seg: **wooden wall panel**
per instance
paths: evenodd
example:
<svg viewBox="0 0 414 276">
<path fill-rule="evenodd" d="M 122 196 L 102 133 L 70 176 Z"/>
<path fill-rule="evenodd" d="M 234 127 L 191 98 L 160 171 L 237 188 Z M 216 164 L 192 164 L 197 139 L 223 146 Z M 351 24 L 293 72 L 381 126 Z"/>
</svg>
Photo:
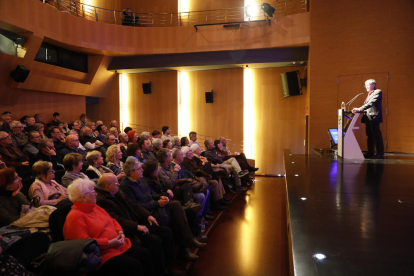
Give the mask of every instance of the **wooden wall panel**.
<svg viewBox="0 0 414 276">
<path fill-rule="evenodd" d="M 336 125 L 337 91 L 337 80 L 339 75 L 388 73 L 390 77 L 388 84 L 388 102 L 389 114 L 387 120 L 387 133 L 383 135 L 388 141 L 387 152 L 414 152 L 414 145 L 411 140 L 414 135 L 414 122 L 403 120 L 414 116 L 412 87 L 410 73 L 414 68 L 414 53 L 412 49 L 414 37 L 410 34 L 414 33 L 414 3 L 409 0 L 400 1 L 397 6 L 394 2 L 369 0 L 362 2 L 354 0 L 335 4 L 322 1 L 311 1 L 312 12 L 311 21 L 310 60 L 312 67 L 310 74 L 311 87 L 310 96 L 310 148 L 324 148 L 329 147 L 329 139 L 326 133 L 326 128 L 332 125 Z"/>
<path fill-rule="evenodd" d="M 105 9 L 116 10 L 121 10 L 121 1 L 123 0 L 81 0 L 80 2 L 85 4 L 88 5 L 97 7 Z"/>
<path fill-rule="evenodd" d="M 120 121 L 119 95 L 119 75 L 117 74 L 106 97 L 99 99 L 99 104 L 86 104 L 86 114 L 89 120 L 93 121 L 102 120 L 106 126 L 110 126 L 110 121 L 115 120 Z"/>
<path fill-rule="evenodd" d="M 188 3 L 188 11 L 196 11 L 211 10 L 220 9 L 235 8 L 244 7 L 244 0 L 208 0 L 204 1 L 194 0 L 189 0 Z"/>
<path fill-rule="evenodd" d="M 128 7 L 132 9 L 133 12 L 140 13 L 177 13 L 178 11 L 178 0 L 176 1 L 171 0 L 167 1 L 163 0 L 154 0 L 150 1 L 144 0 L 121 0 L 121 9 L 124 9 Z"/>
<path fill-rule="evenodd" d="M 284 99 L 280 79 L 280 74 L 289 71 L 300 70 L 302 78 L 304 74 L 304 67 L 287 67 L 283 68 L 251 69 L 253 74 L 254 84 L 255 117 L 256 125 L 253 131 L 255 135 L 254 140 L 256 167 L 260 168 L 258 174 L 284 174 L 283 157 L 283 149 L 290 149 L 295 154 L 305 154 L 305 147 L 304 143 L 306 130 L 305 118 L 306 114 L 305 108 L 307 95 L 307 91 L 304 87 L 302 94 L 303 95 L 285 98 Z"/>
<path fill-rule="evenodd" d="M 213 140 L 221 136 L 231 139 L 240 144 L 243 139 L 243 68 L 238 69 L 233 69 L 215 70 L 186 72 L 189 82 L 189 95 L 190 129 L 196 131 L 199 135 L 202 143 L 204 135 Z M 213 91 L 214 103 L 206 103 L 205 98 L 205 92 Z"/>
<path fill-rule="evenodd" d="M 142 129 L 143 125 L 145 130 L 151 131 L 155 129 L 161 130 L 162 126 L 166 125 L 169 126 L 173 133 L 177 133 L 178 127 L 177 79 L 177 71 L 171 71 L 167 72 L 144 73 L 136 74 L 125 74 L 127 81 L 125 85 L 129 88 L 127 90 L 128 96 L 125 106 L 129 112 L 129 120 L 126 120 L 122 123 L 137 129 Z M 152 82 L 152 93 L 144 95 L 142 89 L 142 83 L 147 83 Z"/>
<path fill-rule="evenodd" d="M 58 111 L 61 115 L 61 120 L 70 122 L 79 119 L 79 116 L 86 111 L 85 104 L 85 97 L 83 96 L 61 94 L 31 91 L 24 91 L 21 92 L 21 96 L 16 104 L 10 105 L 0 105 L 1 113 L 7 110 L 13 113 L 13 118 L 18 120 L 25 115 L 32 116 L 37 113 L 42 113 L 44 122 L 47 123 L 52 120 L 52 114 Z"/>
</svg>

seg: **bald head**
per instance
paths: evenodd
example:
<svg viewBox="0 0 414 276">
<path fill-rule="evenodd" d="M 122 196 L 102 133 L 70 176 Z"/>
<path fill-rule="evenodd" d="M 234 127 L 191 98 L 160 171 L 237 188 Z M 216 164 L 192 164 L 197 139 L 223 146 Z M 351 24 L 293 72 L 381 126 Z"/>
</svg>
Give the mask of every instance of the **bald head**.
<svg viewBox="0 0 414 276">
<path fill-rule="evenodd" d="M 76 149 L 79 147 L 79 140 L 77 135 L 68 135 L 66 138 L 66 145 L 71 148 Z"/>
<path fill-rule="evenodd" d="M 106 191 L 112 194 L 113 195 L 115 195 L 118 191 L 119 184 L 116 176 L 112 173 L 104 173 L 99 179 L 97 183 L 97 187 L 102 190 Z"/>
</svg>

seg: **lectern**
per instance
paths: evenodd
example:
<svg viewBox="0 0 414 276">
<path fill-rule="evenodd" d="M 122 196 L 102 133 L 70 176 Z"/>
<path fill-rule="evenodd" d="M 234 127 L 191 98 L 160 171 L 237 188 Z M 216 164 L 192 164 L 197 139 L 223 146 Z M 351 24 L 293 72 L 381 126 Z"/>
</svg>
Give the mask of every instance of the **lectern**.
<svg viewBox="0 0 414 276">
<path fill-rule="evenodd" d="M 345 111 L 344 109 L 339 109 L 338 112 L 338 156 L 347 159 L 364 159 L 361 149 L 354 134 L 353 129 L 359 129 L 359 127 L 355 127 L 355 124 L 360 116 L 360 113 L 353 114 L 353 113 L 349 111 Z M 345 123 L 345 119 L 349 120 Z"/>
</svg>

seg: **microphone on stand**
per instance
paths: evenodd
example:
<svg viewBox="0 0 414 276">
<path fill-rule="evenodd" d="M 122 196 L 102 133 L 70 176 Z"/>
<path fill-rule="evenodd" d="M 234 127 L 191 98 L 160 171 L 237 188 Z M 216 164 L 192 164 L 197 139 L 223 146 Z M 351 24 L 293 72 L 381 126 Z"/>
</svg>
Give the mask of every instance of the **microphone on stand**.
<svg viewBox="0 0 414 276">
<path fill-rule="evenodd" d="M 349 101 L 346 105 L 347 107 L 348 105 L 348 110 L 346 111 L 349 111 L 350 106 L 356 99 L 358 97 L 361 95 L 363 95 L 366 93 L 361 93 L 357 95 Z"/>
</svg>

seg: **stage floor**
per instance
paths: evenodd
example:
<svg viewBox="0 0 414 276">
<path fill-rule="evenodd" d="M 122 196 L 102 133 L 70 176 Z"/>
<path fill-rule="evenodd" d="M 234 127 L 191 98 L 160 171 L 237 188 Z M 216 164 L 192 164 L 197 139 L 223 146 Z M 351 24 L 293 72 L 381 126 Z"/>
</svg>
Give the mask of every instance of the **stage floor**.
<svg viewBox="0 0 414 276">
<path fill-rule="evenodd" d="M 335 156 L 303 155 L 290 154 L 290 150 L 285 150 L 284 158 L 286 174 L 288 234 L 291 244 L 291 257 L 293 261 L 294 275 L 353 275 L 388 275 L 414 275 L 414 155 L 387 154 L 384 160 L 343 160 Z M 315 258 L 314 254 L 323 254 L 327 257 L 322 260 Z"/>
</svg>

